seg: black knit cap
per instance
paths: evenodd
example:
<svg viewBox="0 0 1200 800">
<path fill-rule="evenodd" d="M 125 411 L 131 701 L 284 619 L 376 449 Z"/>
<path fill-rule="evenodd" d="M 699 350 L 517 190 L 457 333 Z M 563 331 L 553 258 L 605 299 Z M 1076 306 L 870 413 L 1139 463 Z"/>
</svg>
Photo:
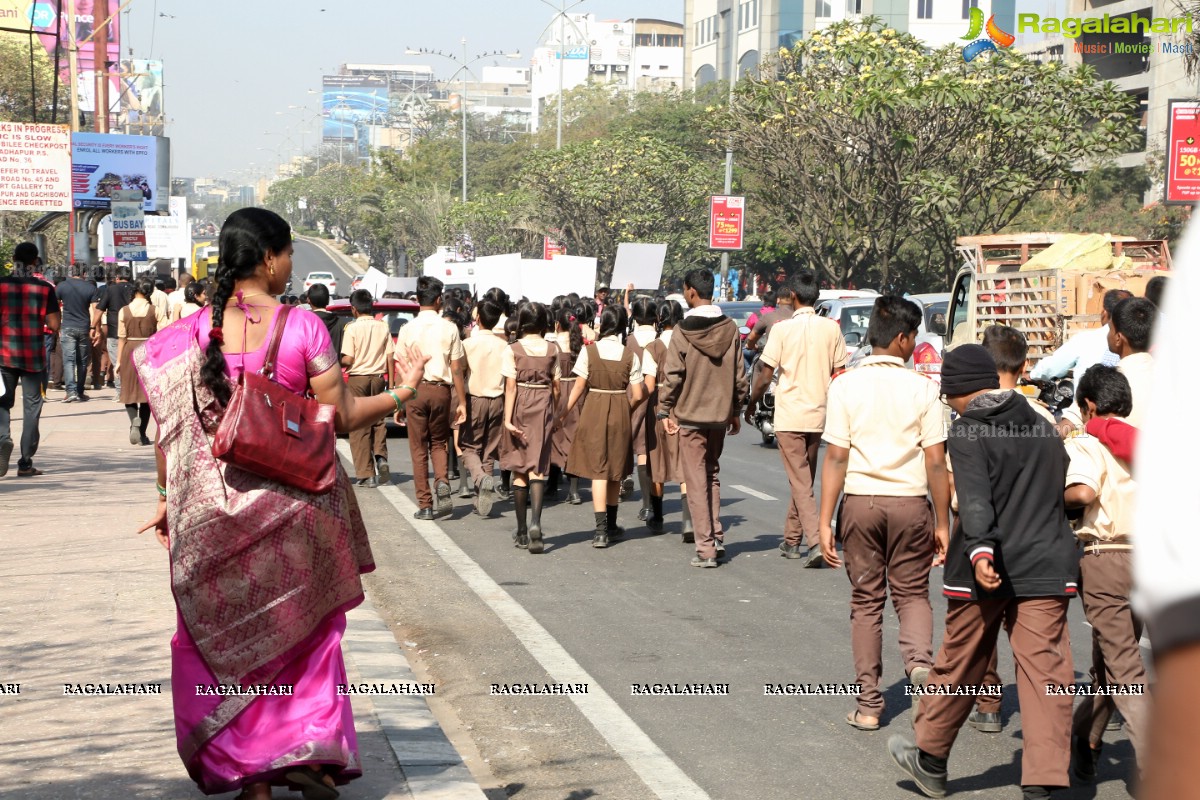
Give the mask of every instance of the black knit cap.
<svg viewBox="0 0 1200 800">
<path fill-rule="evenodd" d="M 996 364 L 990 353 L 980 344 L 963 344 L 948 351 L 944 358 L 941 374 L 941 392 L 947 396 L 959 396 L 972 394 L 979 391 L 999 389 L 999 379 Z"/>
</svg>

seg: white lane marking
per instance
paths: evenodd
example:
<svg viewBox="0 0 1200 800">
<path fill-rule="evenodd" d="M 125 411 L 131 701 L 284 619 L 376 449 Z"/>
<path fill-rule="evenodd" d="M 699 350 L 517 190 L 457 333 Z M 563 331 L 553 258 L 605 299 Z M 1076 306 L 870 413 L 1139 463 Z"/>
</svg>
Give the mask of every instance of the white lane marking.
<svg viewBox="0 0 1200 800">
<path fill-rule="evenodd" d="M 588 683 L 588 693 L 566 695 L 660 800 L 709 800 L 709 795 L 693 781 L 652 741 L 599 684 L 534 617 L 497 583 L 434 522 L 411 521 L 411 525 L 471 590 L 491 608 L 528 651 L 557 683 Z M 396 485 L 379 488 L 385 498 L 407 521 L 418 508 Z M 340 439 L 337 448 L 347 460 L 352 460 L 348 442 Z"/>
<path fill-rule="evenodd" d="M 777 498 L 742 485 L 731 485 L 730 488 L 764 501 L 776 501 Z"/>
</svg>

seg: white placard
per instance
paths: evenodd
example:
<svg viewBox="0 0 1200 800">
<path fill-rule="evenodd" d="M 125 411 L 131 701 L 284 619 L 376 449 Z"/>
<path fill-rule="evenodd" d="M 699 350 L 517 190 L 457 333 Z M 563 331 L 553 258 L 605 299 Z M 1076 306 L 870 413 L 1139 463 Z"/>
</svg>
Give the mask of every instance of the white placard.
<svg viewBox="0 0 1200 800">
<path fill-rule="evenodd" d="M 147 254 L 150 260 L 162 258 L 174 259 L 190 258 L 192 245 L 187 216 L 186 197 L 172 196 L 169 201 L 169 214 L 165 216 L 146 216 L 145 221 Z"/>
<path fill-rule="evenodd" d="M 523 293 L 531 300 L 549 304 L 556 296 L 576 293 L 583 297 L 590 297 L 594 292 L 597 268 L 597 259 L 588 257 L 559 255 L 550 260 L 523 260 L 521 264 Z"/>
<path fill-rule="evenodd" d="M 526 290 L 522 275 L 522 259 L 520 253 L 480 257 L 473 263 L 474 269 L 473 285 L 476 294 L 481 295 L 493 287 L 500 287 L 514 300 L 521 298 Z M 466 281 L 446 280 L 446 283 L 461 283 Z"/>
<path fill-rule="evenodd" d="M 70 211 L 72 206 L 71 134 L 68 126 L 44 124 L 29 124 L 17 122 L 0 122 L 0 212 L 9 210 L 37 212 Z"/>
<path fill-rule="evenodd" d="M 373 299 L 381 299 L 387 288 L 388 276 L 376 268 L 372 267 L 367 270 L 357 288 L 363 290 L 370 292 Z"/>
<path fill-rule="evenodd" d="M 418 279 L 414 277 L 390 277 L 387 279 L 386 292 L 398 293 L 405 296 L 416 291 L 417 281 Z"/>
<path fill-rule="evenodd" d="M 631 282 L 636 289 L 657 290 L 660 286 L 667 248 L 667 244 L 635 243 L 619 243 L 610 285 L 613 290 L 622 290 Z"/>
</svg>

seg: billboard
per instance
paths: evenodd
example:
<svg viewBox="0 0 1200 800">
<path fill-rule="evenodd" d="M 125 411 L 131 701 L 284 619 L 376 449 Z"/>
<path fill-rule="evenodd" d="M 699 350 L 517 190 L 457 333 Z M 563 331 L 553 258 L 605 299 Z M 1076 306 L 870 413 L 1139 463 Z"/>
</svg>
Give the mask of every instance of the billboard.
<svg viewBox="0 0 1200 800">
<path fill-rule="evenodd" d="M 0 210 L 43 211 L 69 211 L 71 207 L 71 170 L 70 131 L 67 126 L 13 122 L 0 122 Z"/>
<path fill-rule="evenodd" d="M 117 261 L 148 261 L 145 225 L 145 216 L 142 204 L 142 192 L 136 189 L 130 190 L 113 190 L 111 201 L 111 212 L 114 248 L 114 254 Z"/>
<path fill-rule="evenodd" d="M 1164 204 L 1194 205 L 1200 203 L 1200 102 L 1184 100 L 1169 100 Z"/>
<path fill-rule="evenodd" d="M 709 248 L 721 250 L 741 250 L 744 244 L 745 198 L 734 196 L 713 196 L 710 200 L 710 217 Z"/>
<path fill-rule="evenodd" d="M 164 132 L 163 101 L 163 62 L 159 60 L 134 60 L 122 60 L 119 74 L 120 86 L 118 127 L 125 133 L 149 136 L 161 136 Z"/>
<path fill-rule="evenodd" d="M 72 134 L 72 180 L 73 204 L 75 208 L 109 208 L 113 192 L 123 190 L 140 190 L 145 211 L 169 211 L 169 139 L 161 137 L 103 134 L 81 132 Z"/>
<path fill-rule="evenodd" d="M 387 80 L 370 76 L 323 76 L 322 113 L 323 117 L 322 136 L 324 142 L 350 146 L 352 142 L 358 156 L 365 158 L 368 154 L 371 125 L 385 125 L 390 105 Z"/>
</svg>

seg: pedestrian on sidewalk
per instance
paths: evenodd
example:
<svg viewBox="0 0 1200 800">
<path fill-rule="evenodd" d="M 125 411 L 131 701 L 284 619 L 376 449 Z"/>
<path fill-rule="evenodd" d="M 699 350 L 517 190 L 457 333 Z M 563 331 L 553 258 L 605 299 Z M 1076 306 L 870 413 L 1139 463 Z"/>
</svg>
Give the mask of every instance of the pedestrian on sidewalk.
<svg viewBox="0 0 1200 800">
<path fill-rule="evenodd" d="M 65 403 L 88 400 L 85 390 L 91 359 L 91 304 L 96 292 L 96 285 L 84 277 L 87 268 L 74 264 L 70 269 L 70 275 L 56 286 L 55 291 L 62 308 L 62 323 L 59 332 L 59 339 L 62 350 L 64 382 L 66 386 Z"/>
<path fill-rule="evenodd" d="M 123 383 L 118 397 L 124 405 L 130 421 L 129 442 L 133 445 L 150 445 L 147 430 L 151 415 L 151 408 L 145 391 L 134 374 L 132 355 L 135 348 L 155 334 L 165 324 L 150 299 L 154 291 L 154 283 L 150 277 L 144 276 L 134 282 L 135 292 L 132 302 L 123 308 L 119 314 L 118 333 L 118 374 L 131 378 Z"/>
<path fill-rule="evenodd" d="M 505 378 L 502 372 L 503 357 L 509 346 L 502 334 L 493 331 L 504 311 L 498 303 L 484 299 L 476 305 L 476 317 L 483 333 L 470 336 L 463 344 L 468 370 L 467 388 L 468 392 L 467 417 L 460 429 L 460 440 L 463 450 L 463 466 L 476 492 L 474 510 L 480 516 L 488 518 L 496 500 L 496 483 L 493 474 L 502 439 L 506 434 L 504 428 Z"/>
<path fill-rule="evenodd" d="M 153 530 L 170 555 L 171 590 L 177 604 L 178 628 L 171 643 L 172 683 L 178 749 L 188 773 L 205 794 L 239 791 L 243 800 L 270 800 L 271 786 L 298 785 L 309 798 L 337 798 L 335 787 L 362 775 L 350 700 L 335 689 L 348 681 L 340 644 L 348 611 L 364 599 L 360 575 L 375 568 L 366 533 L 346 472 L 339 465 L 333 490 L 313 495 L 225 464 L 212 456 L 213 438 L 236 379 L 246 370 L 261 370 L 280 305 L 277 301 L 292 273 L 292 232 L 282 217 L 261 208 L 235 210 L 221 229 L 212 307 L 163 330 L 132 354 L 138 375 L 126 374 L 126 384 L 143 383 L 163 435 L 156 453 L 159 503 L 156 514 L 143 530 Z M 293 309 L 285 319 L 273 380 L 298 395 L 309 393 L 335 409 L 336 428 L 342 433 L 365 427 L 414 396 L 407 388 L 371 397 L 353 397 L 345 386 L 326 328 L 313 314 Z M 415 386 L 423 376 L 424 357 L 407 350 L 397 359 L 404 384 Z M 274 689 L 274 693 L 246 694 L 237 687 Z"/>
<path fill-rule="evenodd" d="M 780 545 L 781 556 L 791 559 L 801 559 L 801 543 L 808 547 L 802 566 L 816 569 L 825 562 L 820 545 L 818 507 L 813 492 L 820 442 L 825 423 L 827 397 L 832 376 L 847 365 L 848 356 L 838 322 L 816 315 L 814 307 L 819 297 L 819 284 L 813 271 L 801 269 L 779 293 L 781 307 L 791 312 L 791 317 L 771 324 L 771 334 L 759 359 L 752 390 L 745 414 L 746 422 L 753 424 L 756 409 L 773 378 L 778 374 L 778 383 L 774 395 L 774 428 L 778 447 L 790 485 L 790 501 L 784 525 L 784 538 Z"/>
<path fill-rule="evenodd" d="M 452 492 L 448 472 L 452 422 L 461 423 L 466 418 L 465 355 L 457 325 L 441 316 L 443 283 L 435 277 L 421 276 L 416 284 L 420 311 L 413 320 L 402 327 L 397 338 L 397 351 L 402 352 L 411 346 L 430 359 L 425 369 L 425 378 L 417 388 L 417 397 L 405 408 L 416 498 L 419 508 L 415 515 L 417 520 L 430 520 L 450 514 L 453 508 Z M 463 401 L 454 409 L 451 405 L 451 386 Z M 429 475 L 430 460 L 434 471 L 434 491 L 430 489 Z M 436 513 L 434 507 L 434 492 L 437 499 Z"/>
<path fill-rule="evenodd" d="M 32 465 L 40 440 L 39 421 L 44 402 L 43 385 L 48 367 L 45 331 L 58 332 L 61 320 L 61 314 L 54 287 L 44 280 L 33 277 L 41 262 L 36 245 L 25 241 L 14 248 L 12 275 L 0 279 L 0 376 L 5 390 L 0 399 L 0 478 L 7 474 L 14 445 L 11 435 L 11 411 L 15 404 L 18 386 L 21 390 L 23 407 L 22 430 L 17 477 L 33 477 L 43 473 Z"/>
<path fill-rule="evenodd" d="M 925 686 L 940 691 L 919 696 L 914 722 L 916 745 L 897 734 L 887 744 L 892 759 L 928 797 L 945 796 L 948 758 L 960 729 L 972 711 L 974 698 L 957 690 L 981 685 L 1001 627 L 1006 628 L 1015 661 L 1023 743 L 1021 783 L 1025 800 L 1045 800 L 1053 788 L 1068 786 L 1072 697 L 1066 688 L 1074 684 L 1067 616 L 1069 598 L 1077 593 L 1078 558 L 1062 495 L 1068 463 L 1065 447 L 1053 425 L 1033 411 L 1024 398 L 1011 391 L 1000 391 L 995 362 L 982 346 L 966 343 L 947 352 L 942 370 L 941 391 L 958 417 L 951 427 L 948 445 L 953 460 L 960 513 L 946 556 L 943 582 L 947 605 L 944 638 Z"/>
<path fill-rule="evenodd" d="M 876 299 L 867 332 L 873 355 L 864 359 L 860 366 L 838 376 L 829 389 L 823 438 L 826 443 L 819 522 L 821 548 L 830 567 L 840 567 L 832 529 L 835 512 L 850 590 L 851 648 L 858 684 L 863 688 L 846 722 L 859 730 L 878 730 L 885 705 L 879 686 L 882 675 L 882 628 L 884 607 L 889 593 L 899 622 L 899 641 L 906 674 L 914 686 L 922 684 L 932 662 L 933 617 L 929 596 L 929 575 L 936 558 L 945 554 L 948 537 L 949 484 L 945 464 L 943 408 L 936 383 L 904 367 L 914 350 L 922 313 L 914 302 L 894 295 Z M 988 381 L 996 381 L 993 365 Z"/>
<path fill-rule="evenodd" d="M 1158 313 L 1154 304 L 1144 298 L 1130 297 L 1123 301 L 1114 309 L 1108 335 L 1108 341 L 1111 352 L 1121 357 L 1117 367 L 1130 383 L 1133 399 L 1133 407 L 1126 419 L 1128 424 L 1140 428 L 1144 423 L 1144 415 L 1149 406 L 1153 391 L 1154 358 L 1150 353 L 1153 332 Z"/>
<path fill-rule="evenodd" d="M 736 435 L 740 430 L 740 413 L 748 397 L 749 389 L 738 325 L 711 302 L 716 282 L 711 271 L 695 268 L 684 277 L 684 296 L 689 309 L 671 337 L 664 365 L 659 365 L 659 418 L 664 420 L 664 430 L 669 435 L 679 437 L 679 451 L 684 480 L 688 488 L 687 500 L 695 528 L 696 552 L 691 565 L 704 568 L 714 568 L 724 553 L 724 531 L 720 519 L 720 498 L 719 463 L 726 435 Z"/>
<path fill-rule="evenodd" d="M 1066 507 L 1083 509 L 1083 516 L 1072 524 L 1083 555 L 1080 564 L 1080 592 L 1092 636 L 1091 688 L 1110 687 L 1146 687 L 1146 673 L 1140 647 L 1144 623 L 1131 609 L 1133 557 L 1133 513 L 1137 489 L 1128 464 L 1119 460 L 1097 438 L 1079 432 L 1064 440 L 1069 461 L 1065 499 Z M 1115 695 L 1099 694 L 1083 698 L 1074 715 L 1072 737 L 1076 776 L 1085 781 L 1094 780 L 1105 728 L 1116 707 L 1121 713 L 1140 768 L 1143 762 L 1149 703 L 1147 695 L 1120 693 Z M 1085 425 L 1092 419 L 1121 419 L 1132 409 L 1132 392 L 1127 378 L 1115 368 L 1098 365 L 1088 369 L 1075 392 Z"/>
<path fill-rule="evenodd" d="M 110 364 L 103 344 L 102 331 L 98 323 L 97 305 L 104 292 L 104 287 L 106 283 L 106 272 L 104 266 L 97 266 L 93 268 L 91 278 L 96 287 L 89 307 L 89 311 L 87 316 L 89 328 L 89 342 L 91 346 L 91 366 L 92 388 L 97 392 L 106 385 L 111 386 L 111 377 L 114 364 Z"/>
<path fill-rule="evenodd" d="M 516 317 L 518 339 L 502 352 L 501 373 L 505 380 L 504 417 L 508 446 L 501 456 L 501 466 L 511 472 L 517 528 L 513 541 L 518 548 L 526 548 L 532 554 L 543 553 L 544 547 L 541 518 L 545 494 L 545 485 L 551 462 L 551 438 L 559 391 L 559 352 L 556 344 L 546 341 L 545 334 L 549 327 L 549 312 L 545 305 L 536 302 L 520 305 Z"/>
<path fill-rule="evenodd" d="M 172 321 L 188 317 L 202 309 L 207 303 L 207 282 L 203 280 L 189 282 L 182 291 L 183 301 L 177 305 L 173 306 Z"/>
<path fill-rule="evenodd" d="M 652 482 L 650 499 L 652 514 L 646 526 L 652 533 L 662 533 L 664 529 L 663 500 L 666 482 L 679 482 L 681 487 L 682 531 L 683 543 L 694 543 L 694 530 L 687 501 L 687 489 L 679 459 L 678 436 L 667 435 L 664 420 L 659 418 L 660 411 L 658 374 L 660 364 L 664 364 L 674 330 L 683 319 L 683 309 L 675 300 L 664 300 L 658 303 L 656 311 L 656 329 L 659 336 L 644 348 L 643 376 L 647 392 L 647 419 L 655 429 L 649 444 L 648 463 Z"/>
<path fill-rule="evenodd" d="M 121 310 L 133 300 L 133 287 L 131 283 L 131 271 L 129 267 L 117 267 L 112 281 L 106 284 L 93 313 L 92 328 L 100 326 L 102 336 L 105 341 L 110 362 L 114 370 L 114 385 L 120 401 L 121 379 L 119 370 L 120 360 L 118 356 L 119 336 L 119 315 Z"/>
<path fill-rule="evenodd" d="M 647 421 L 648 404 L 640 403 L 634 408 L 632 416 L 632 445 L 642 505 L 637 518 L 647 523 L 653 516 L 652 495 L 652 485 L 647 453 L 652 449 L 656 426 L 653 418 Z M 633 298 L 629 311 L 634 328 L 626 340 L 626 348 L 632 351 L 641 364 L 643 379 L 656 377 L 656 364 L 654 373 L 648 371 L 644 348 L 657 338 L 657 301 L 644 295 Z"/>
<path fill-rule="evenodd" d="M 566 410 L 574 384 L 579 378 L 572 372 L 583 347 L 583 331 L 579 320 L 584 313 L 584 307 L 577 303 L 563 305 L 555 315 L 555 339 L 559 352 L 560 390 L 559 402 L 556 408 L 556 416 L 562 416 Z M 579 476 L 566 472 L 567 464 L 583 405 L 580 401 L 563 418 L 563 424 L 555 426 L 552 436 L 552 467 L 568 477 L 568 489 L 567 504 L 578 505 L 583 503 L 579 490 Z"/>
<path fill-rule="evenodd" d="M 623 311 L 618 305 L 611 305 L 601 314 L 597 341 L 581 351 L 572 372 L 580 379 L 575 381 L 565 409 L 558 417 L 556 425 L 563 426 L 573 409 L 582 401 L 583 407 L 567 464 L 567 473 L 592 481 L 591 490 L 595 524 L 592 547 L 606 548 L 611 541 L 622 537 L 625 531 L 617 523 L 620 483 L 631 470 L 632 456 L 632 408 L 645 397 L 639 358 L 626 348 L 620 338 L 625 326 Z"/>
<path fill-rule="evenodd" d="M 353 397 L 372 397 L 395 387 L 393 346 L 388 322 L 375 318 L 373 297 L 369 291 L 360 289 L 353 291 L 350 298 L 353 320 L 345 329 L 341 353 L 341 365 L 348 370 L 347 386 Z M 371 425 L 351 432 L 350 443 L 355 470 L 355 485 L 370 488 L 390 484 L 390 474 L 386 435 L 386 418 L 382 416 Z"/>
</svg>

